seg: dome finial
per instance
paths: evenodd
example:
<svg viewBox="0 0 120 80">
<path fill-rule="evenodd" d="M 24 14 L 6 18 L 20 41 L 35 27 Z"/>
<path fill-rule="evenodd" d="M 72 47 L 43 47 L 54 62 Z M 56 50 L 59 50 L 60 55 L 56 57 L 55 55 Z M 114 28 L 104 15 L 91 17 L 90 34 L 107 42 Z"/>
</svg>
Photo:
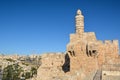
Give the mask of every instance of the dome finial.
<svg viewBox="0 0 120 80">
<path fill-rule="evenodd" d="M 77 10 L 77 15 L 81 15 L 82 14 L 80 9 Z"/>
</svg>

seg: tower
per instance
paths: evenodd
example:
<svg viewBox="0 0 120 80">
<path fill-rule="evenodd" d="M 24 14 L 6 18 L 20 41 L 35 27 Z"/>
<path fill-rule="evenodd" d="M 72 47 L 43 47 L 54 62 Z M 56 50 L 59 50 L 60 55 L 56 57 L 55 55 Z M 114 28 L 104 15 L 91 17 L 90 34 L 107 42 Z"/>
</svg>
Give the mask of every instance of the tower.
<svg viewBox="0 0 120 80">
<path fill-rule="evenodd" d="M 76 34 L 82 35 L 84 32 L 84 16 L 83 16 L 81 11 L 78 9 L 77 11 L 77 15 L 75 17 L 76 22 L 75 20 L 76 23 Z"/>
</svg>

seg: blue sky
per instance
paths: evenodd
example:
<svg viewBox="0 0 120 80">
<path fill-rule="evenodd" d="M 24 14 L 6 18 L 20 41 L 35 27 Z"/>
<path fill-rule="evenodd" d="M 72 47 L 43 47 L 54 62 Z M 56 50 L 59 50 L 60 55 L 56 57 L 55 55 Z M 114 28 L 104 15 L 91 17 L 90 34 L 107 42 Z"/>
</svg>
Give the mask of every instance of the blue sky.
<svg viewBox="0 0 120 80">
<path fill-rule="evenodd" d="M 74 18 L 76 14 L 77 9 L 81 9 L 82 12 L 85 18 L 85 31 L 88 32 L 93 31 L 96 33 L 97 39 L 104 40 L 111 40 L 116 39 L 120 40 L 120 0 L 0 0 L 0 53 L 11 54 L 16 54 L 14 53 L 23 54 L 41 53 L 48 52 L 64 52 L 66 49 L 66 45 L 69 41 L 69 34 L 75 32 L 75 20 Z"/>
</svg>

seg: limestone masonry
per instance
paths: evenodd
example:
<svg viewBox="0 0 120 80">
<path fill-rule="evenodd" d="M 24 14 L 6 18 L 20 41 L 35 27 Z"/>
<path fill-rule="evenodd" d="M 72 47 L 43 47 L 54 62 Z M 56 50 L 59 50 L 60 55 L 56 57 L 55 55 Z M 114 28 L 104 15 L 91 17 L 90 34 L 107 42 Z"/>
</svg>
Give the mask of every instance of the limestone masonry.
<svg viewBox="0 0 120 80">
<path fill-rule="evenodd" d="M 120 78 L 120 66 L 119 49 L 119 45 L 118 40 L 104 40 L 106 41 L 97 40 L 96 36 L 94 32 L 84 32 L 84 16 L 83 16 L 81 11 L 79 9 L 75 17 L 76 24 L 76 31 L 74 34 L 70 34 L 70 41 L 67 45 L 66 53 L 64 54 L 43 54 L 42 63 L 38 70 L 37 80 L 119 80 Z"/>
</svg>

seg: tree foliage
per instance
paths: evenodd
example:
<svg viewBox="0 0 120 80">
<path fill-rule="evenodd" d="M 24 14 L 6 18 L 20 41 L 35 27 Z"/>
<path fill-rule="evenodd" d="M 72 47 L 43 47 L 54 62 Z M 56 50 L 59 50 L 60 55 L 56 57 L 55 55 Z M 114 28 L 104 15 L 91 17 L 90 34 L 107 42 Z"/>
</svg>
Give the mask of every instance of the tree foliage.
<svg viewBox="0 0 120 80">
<path fill-rule="evenodd" d="M 22 72 L 21 68 L 18 64 L 14 64 L 12 65 L 8 65 L 8 66 L 4 68 L 3 72 L 3 76 L 2 80 L 20 80 L 20 73 Z"/>
</svg>

